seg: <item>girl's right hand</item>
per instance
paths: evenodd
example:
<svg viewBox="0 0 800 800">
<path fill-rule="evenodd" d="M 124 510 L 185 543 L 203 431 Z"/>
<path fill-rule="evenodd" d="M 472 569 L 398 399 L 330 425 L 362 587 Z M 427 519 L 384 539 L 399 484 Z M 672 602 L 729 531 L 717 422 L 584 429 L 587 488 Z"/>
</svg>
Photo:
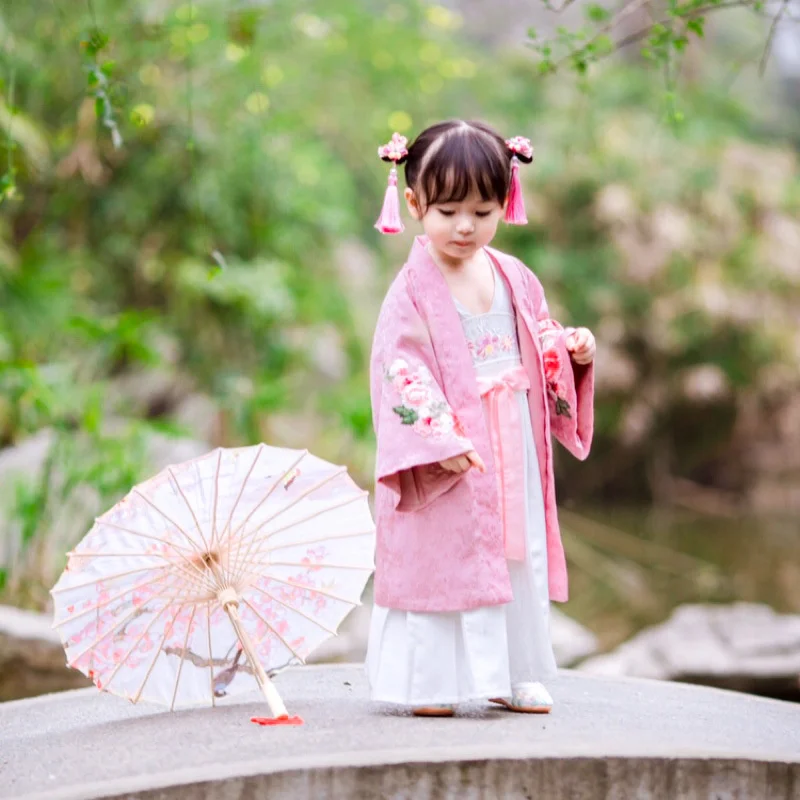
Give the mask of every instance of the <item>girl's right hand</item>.
<svg viewBox="0 0 800 800">
<path fill-rule="evenodd" d="M 449 459 L 440 462 L 440 466 L 447 471 L 458 474 L 466 472 L 473 467 L 477 468 L 479 472 L 486 473 L 486 466 L 477 452 L 473 450 L 459 456 Z"/>
</svg>

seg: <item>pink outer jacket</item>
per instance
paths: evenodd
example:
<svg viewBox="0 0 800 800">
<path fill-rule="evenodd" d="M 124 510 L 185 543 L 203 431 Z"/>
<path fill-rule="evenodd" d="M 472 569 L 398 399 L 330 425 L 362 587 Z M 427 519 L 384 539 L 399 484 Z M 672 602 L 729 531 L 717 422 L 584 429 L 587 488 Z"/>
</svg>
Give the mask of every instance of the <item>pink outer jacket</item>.
<svg viewBox="0 0 800 800">
<path fill-rule="evenodd" d="M 371 400 L 377 442 L 375 506 L 377 528 L 375 602 L 383 607 L 422 612 L 456 611 L 509 602 L 512 595 L 504 547 L 497 483 L 489 437 L 472 360 L 457 311 L 444 278 L 426 251 L 427 238 L 417 237 L 406 264 L 387 292 L 377 323 L 371 358 Z M 570 361 L 564 341 L 568 332 L 549 317 L 541 284 L 519 260 L 493 249 L 487 249 L 511 289 L 523 363 L 530 380 L 529 401 L 545 501 L 550 599 L 565 602 L 568 595 L 566 562 L 558 524 L 553 473 L 551 433 L 579 460 L 588 457 L 593 431 L 593 365 L 581 367 Z M 438 462 L 474 449 L 488 466 L 485 475 L 472 468 L 461 476 L 443 471 Z"/>
</svg>

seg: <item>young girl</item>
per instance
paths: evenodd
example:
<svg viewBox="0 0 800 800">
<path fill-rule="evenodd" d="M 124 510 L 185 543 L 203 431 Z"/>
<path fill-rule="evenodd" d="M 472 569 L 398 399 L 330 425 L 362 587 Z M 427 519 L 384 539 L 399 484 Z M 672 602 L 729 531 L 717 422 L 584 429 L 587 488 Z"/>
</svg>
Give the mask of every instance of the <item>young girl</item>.
<svg viewBox="0 0 800 800">
<path fill-rule="evenodd" d="M 373 700 L 411 706 L 417 715 L 450 716 L 458 703 L 485 698 L 514 711 L 547 713 L 554 702 L 541 682 L 557 673 L 549 635 L 549 600 L 567 600 L 566 564 L 557 522 L 550 433 L 580 460 L 587 457 L 592 437 L 594 336 L 585 328 L 566 329 L 550 318 L 540 283 L 519 260 L 489 247 L 501 218 L 513 223 L 526 222 L 517 173 L 520 163 L 532 161 L 530 142 L 519 137 L 505 141 L 488 125 L 452 120 L 429 127 L 410 145 L 398 134 L 378 152 L 384 160 L 405 164 L 405 197 L 410 215 L 421 222 L 425 235 L 416 238 L 408 260 L 388 291 L 378 319 L 371 359 L 371 399 L 377 442 L 376 485 L 377 538 L 374 606 L 366 661 Z M 376 226 L 384 232 L 400 233 L 396 169 L 392 168 L 383 212 Z"/>
</svg>

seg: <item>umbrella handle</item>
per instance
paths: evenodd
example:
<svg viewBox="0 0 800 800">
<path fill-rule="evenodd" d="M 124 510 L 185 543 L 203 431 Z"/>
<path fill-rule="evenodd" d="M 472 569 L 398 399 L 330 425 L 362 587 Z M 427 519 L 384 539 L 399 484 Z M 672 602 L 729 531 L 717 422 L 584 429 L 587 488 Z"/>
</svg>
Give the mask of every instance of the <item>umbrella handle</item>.
<svg viewBox="0 0 800 800">
<path fill-rule="evenodd" d="M 288 718 L 288 712 L 276 688 L 267 675 L 255 653 L 251 640 L 243 628 L 238 613 L 238 599 L 224 602 L 224 608 L 228 615 L 248 660 L 252 667 L 257 681 L 263 693 L 273 715 L 275 719 Z"/>
</svg>

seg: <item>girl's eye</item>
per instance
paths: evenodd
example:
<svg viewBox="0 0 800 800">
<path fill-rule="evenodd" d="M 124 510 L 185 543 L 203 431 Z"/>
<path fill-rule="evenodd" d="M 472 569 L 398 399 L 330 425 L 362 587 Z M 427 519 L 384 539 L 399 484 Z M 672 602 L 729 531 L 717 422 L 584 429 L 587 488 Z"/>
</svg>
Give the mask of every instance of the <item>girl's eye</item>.
<svg viewBox="0 0 800 800">
<path fill-rule="evenodd" d="M 442 209 L 438 209 L 441 214 L 446 217 L 451 217 L 453 216 L 455 212 L 451 210 Z"/>
<path fill-rule="evenodd" d="M 483 218 L 488 217 L 491 213 L 491 211 L 480 211 L 476 212 L 476 217 Z"/>
</svg>

